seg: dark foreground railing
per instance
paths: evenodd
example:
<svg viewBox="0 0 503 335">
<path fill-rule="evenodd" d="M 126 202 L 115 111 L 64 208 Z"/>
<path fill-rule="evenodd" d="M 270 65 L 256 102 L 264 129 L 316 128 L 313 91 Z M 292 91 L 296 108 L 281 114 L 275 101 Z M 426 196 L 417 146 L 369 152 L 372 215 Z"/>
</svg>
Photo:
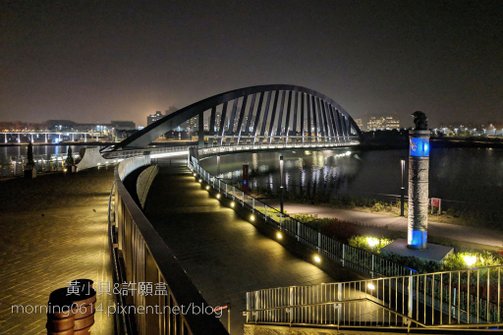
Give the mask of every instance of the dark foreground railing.
<svg viewBox="0 0 503 335">
<path fill-rule="evenodd" d="M 116 316 L 116 332 L 122 334 L 227 334 L 226 330 L 214 314 L 208 312 L 207 304 L 176 259 L 173 253 L 148 220 L 123 183 L 124 178 L 130 173 L 140 167 L 150 164 L 150 156 L 139 156 L 126 159 L 116 167 L 114 185 L 111 196 L 109 217 L 112 258 L 114 269 L 114 293 L 118 306 Z"/>
</svg>

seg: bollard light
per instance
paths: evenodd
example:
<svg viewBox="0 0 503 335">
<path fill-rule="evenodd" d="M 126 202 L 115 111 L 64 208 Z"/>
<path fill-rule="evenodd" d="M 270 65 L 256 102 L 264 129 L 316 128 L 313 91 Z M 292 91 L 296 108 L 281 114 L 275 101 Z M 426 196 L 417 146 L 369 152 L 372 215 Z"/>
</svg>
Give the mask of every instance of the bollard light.
<svg viewBox="0 0 503 335">
<path fill-rule="evenodd" d="M 276 239 L 281 240 L 283 239 L 283 235 L 282 232 L 278 231 L 277 233 L 276 231 Z"/>
<path fill-rule="evenodd" d="M 321 258 L 318 254 L 314 254 L 316 255 L 313 255 L 313 259 L 315 263 L 320 264 L 321 262 Z"/>
<path fill-rule="evenodd" d="M 235 201 L 231 201 L 230 203 L 230 207 L 233 208 L 235 207 Z"/>
<path fill-rule="evenodd" d="M 219 193 L 217 193 L 216 196 L 217 199 L 221 199 L 221 194 Z"/>
<path fill-rule="evenodd" d="M 206 185 L 205 189 L 209 191 L 210 190 L 210 186 L 208 185 Z"/>
<path fill-rule="evenodd" d="M 256 219 L 254 214 L 251 214 L 250 216 L 250 220 L 251 222 L 255 222 L 255 218 Z"/>
<path fill-rule="evenodd" d="M 198 182 L 201 183 L 202 183 L 202 179 L 199 179 Z"/>
</svg>

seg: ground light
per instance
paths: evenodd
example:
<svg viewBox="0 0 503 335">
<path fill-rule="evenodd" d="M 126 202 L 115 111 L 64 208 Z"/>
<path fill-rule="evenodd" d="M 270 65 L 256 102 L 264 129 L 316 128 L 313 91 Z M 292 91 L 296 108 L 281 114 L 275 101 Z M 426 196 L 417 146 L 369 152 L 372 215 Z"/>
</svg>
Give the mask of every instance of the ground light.
<svg viewBox="0 0 503 335">
<path fill-rule="evenodd" d="M 250 216 L 250 220 L 251 222 L 255 222 L 255 218 L 256 219 L 254 214 L 251 214 Z"/>
<path fill-rule="evenodd" d="M 375 285 L 373 283 L 369 282 L 367 285 L 367 288 L 371 291 L 375 290 Z"/>
<path fill-rule="evenodd" d="M 202 179 L 199 179 L 198 182 L 201 183 L 202 183 Z"/>
<path fill-rule="evenodd" d="M 221 194 L 219 193 L 217 193 L 216 196 L 217 199 L 221 199 Z"/>
<path fill-rule="evenodd" d="M 205 189 L 209 191 L 210 190 L 210 186 L 208 185 L 206 185 Z"/>
<path fill-rule="evenodd" d="M 230 207 L 233 208 L 235 207 L 235 201 L 231 201 L 230 203 Z"/>
<path fill-rule="evenodd" d="M 276 239 L 281 240 L 283 239 L 283 235 L 282 232 L 278 231 L 277 233 L 276 231 Z"/>
<path fill-rule="evenodd" d="M 314 254 L 316 255 L 313 255 L 313 259 L 315 263 L 320 264 L 321 262 L 321 258 L 318 254 Z"/>
<path fill-rule="evenodd" d="M 469 254 L 467 254 L 462 256 L 464 262 L 468 267 L 472 267 L 477 261 L 477 256 Z"/>
<path fill-rule="evenodd" d="M 373 248 L 377 246 L 379 243 L 379 239 L 378 239 L 374 237 L 368 237 L 367 236 L 366 241 L 369 247 Z"/>
<path fill-rule="evenodd" d="M 198 175 L 195 173 L 193 173 L 193 176 L 196 177 Z"/>
</svg>

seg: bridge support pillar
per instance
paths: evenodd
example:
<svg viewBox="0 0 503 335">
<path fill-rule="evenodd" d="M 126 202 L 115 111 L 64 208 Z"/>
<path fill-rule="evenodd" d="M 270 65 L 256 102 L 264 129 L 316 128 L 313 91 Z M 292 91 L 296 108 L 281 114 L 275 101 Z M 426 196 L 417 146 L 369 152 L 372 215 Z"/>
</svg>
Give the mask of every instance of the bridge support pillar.
<svg viewBox="0 0 503 335">
<path fill-rule="evenodd" d="M 408 235 L 407 244 L 410 249 L 425 249 L 427 245 L 428 213 L 429 187 L 429 156 L 430 146 L 429 142 L 430 134 L 430 130 L 415 130 L 409 131 L 409 147 L 408 194 L 409 198 L 408 205 Z"/>
<path fill-rule="evenodd" d="M 198 145 L 199 147 L 203 147 L 204 145 L 204 114 L 205 113 L 201 112 L 198 117 Z"/>
</svg>

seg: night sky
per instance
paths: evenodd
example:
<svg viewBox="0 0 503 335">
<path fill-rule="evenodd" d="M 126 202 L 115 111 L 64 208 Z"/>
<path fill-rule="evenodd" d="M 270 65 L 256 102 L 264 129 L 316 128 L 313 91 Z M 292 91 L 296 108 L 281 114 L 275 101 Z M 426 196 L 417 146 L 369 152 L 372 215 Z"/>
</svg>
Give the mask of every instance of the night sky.
<svg viewBox="0 0 503 335">
<path fill-rule="evenodd" d="M 147 114 L 174 106 L 180 107 L 224 91 L 250 85 L 280 83 L 301 85 L 320 91 L 340 103 L 354 118 L 371 114 L 394 113 L 403 119 L 405 125 L 412 125 L 410 113 L 419 109 L 427 113 L 433 127 L 441 122 L 464 121 L 482 122 L 503 119 L 503 1 L 419 1 L 273 1 L 108 1 L 2 1 L 0 5 L 0 120 L 43 121 L 50 119 L 70 119 L 83 122 L 108 122 L 112 120 L 132 120 L 143 125 Z"/>
</svg>

